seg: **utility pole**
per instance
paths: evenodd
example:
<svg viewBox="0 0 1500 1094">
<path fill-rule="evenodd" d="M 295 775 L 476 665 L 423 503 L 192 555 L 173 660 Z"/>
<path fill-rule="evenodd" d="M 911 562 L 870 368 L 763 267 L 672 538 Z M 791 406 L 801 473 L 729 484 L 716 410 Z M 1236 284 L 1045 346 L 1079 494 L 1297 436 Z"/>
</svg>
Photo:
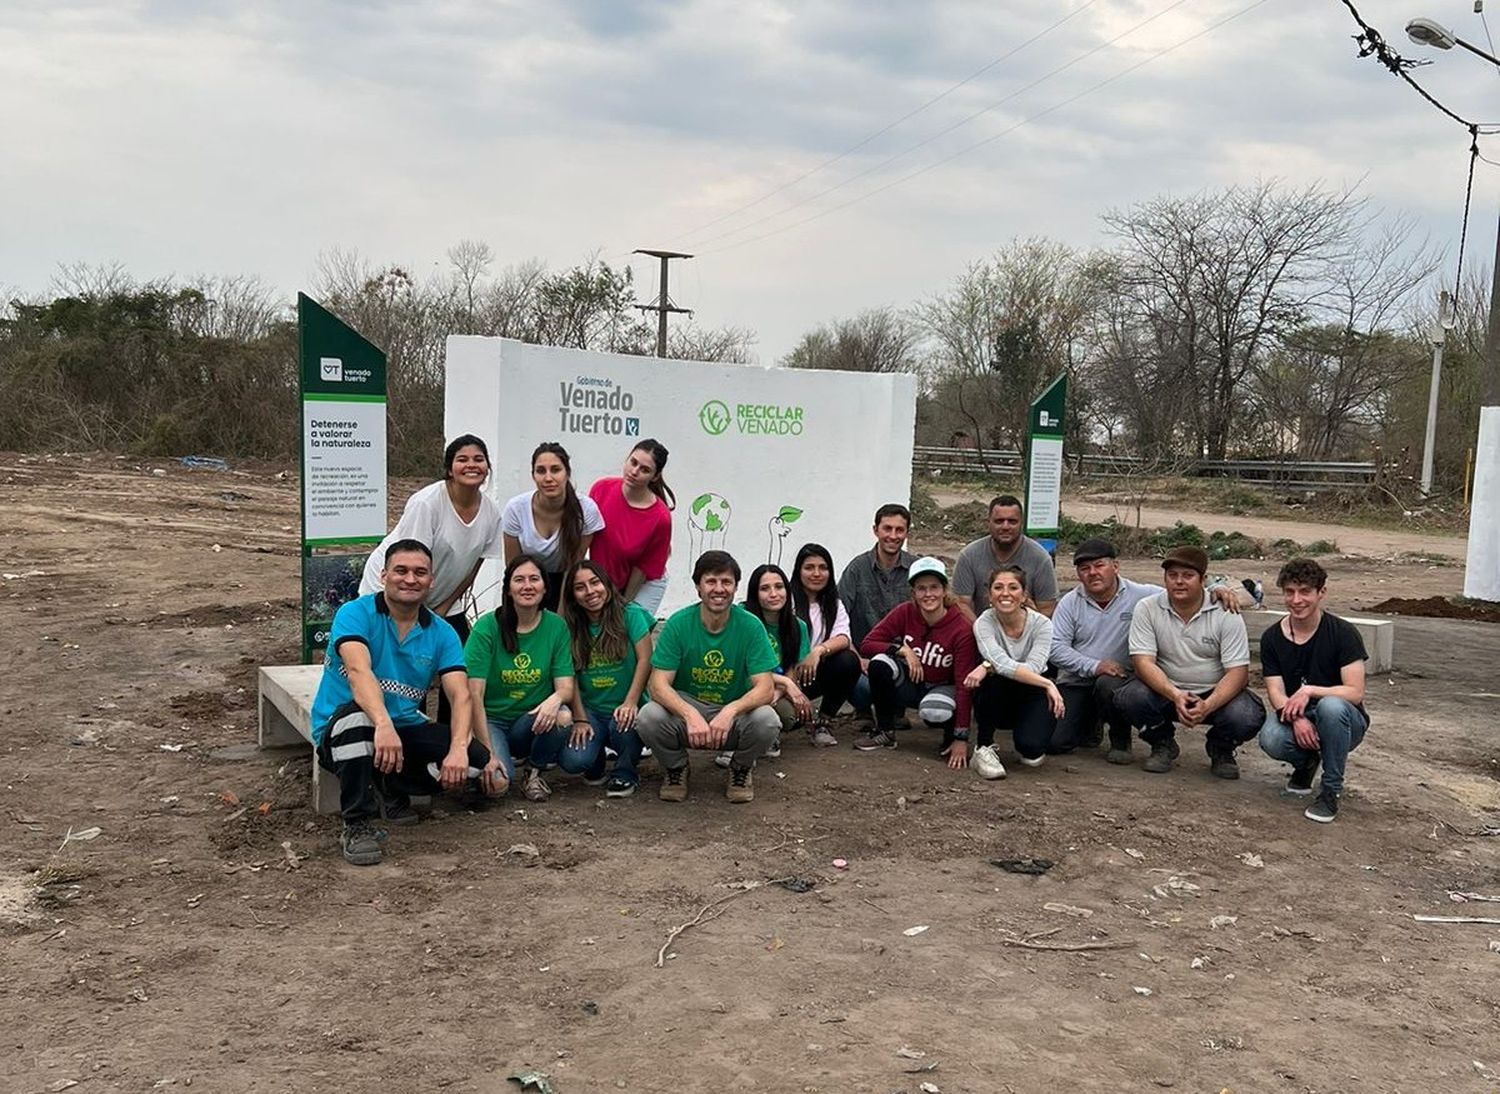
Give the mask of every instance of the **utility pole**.
<svg viewBox="0 0 1500 1094">
<path fill-rule="evenodd" d="M 1449 293 L 1445 289 L 1440 293 L 1439 312 L 1432 331 L 1433 356 L 1421 475 L 1421 491 L 1424 499 L 1432 494 L 1434 454 L 1443 351 L 1447 333 L 1452 324 Z"/>
<path fill-rule="evenodd" d="M 654 311 L 658 313 L 658 326 L 656 355 L 660 358 L 666 358 L 668 314 L 675 313 L 692 315 L 691 310 L 674 306 L 670 299 L 668 291 L 668 273 L 670 259 L 689 259 L 695 256 L 686 253 L 651 249 L 636 249 L 634 253 L 658 258 L 660 262 L 660 271 L 659 294 L 652 303 L 636 306 L 643 311 Z"/>
</svg>

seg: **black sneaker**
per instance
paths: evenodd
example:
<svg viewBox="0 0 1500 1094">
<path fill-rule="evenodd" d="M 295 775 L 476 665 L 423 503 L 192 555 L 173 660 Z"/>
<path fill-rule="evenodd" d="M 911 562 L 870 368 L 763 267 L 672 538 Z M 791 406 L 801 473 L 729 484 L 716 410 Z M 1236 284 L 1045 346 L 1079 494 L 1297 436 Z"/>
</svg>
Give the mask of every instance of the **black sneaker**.
<svg viewBox="0 0 1500 1094">
<path fill-rule="evenodd" d="M 1308 819 L 1320 823 L 1331 823 L 1336 819 L 1339 807 L 1339 795 L 1324 788 L 1313 802 L 1304 812 L 1304 816 Z"/>
<path fill-rule="evenodd" d="M 634 780 L 628 779 L 618 774 L 613 774 L 604 784 L 605 797 L 620 798 L 628 797 L 634 794 L 638 785 Z"/>
<path fill-rule="evenodd" d="M 346 861 L 353 865 L 362 866 L 375 865 L 381 862 L 382 854 L 379 836 L 374 827 L 364 820 L 345 822 L 341 838 L 342 854 Z"/>
<path fill-rule="evenodd" d="M 1210 748 L 1208 752 L 1210 763 L 1210 773 L 1214 776 L 1222 779 L 1233 780 L 1240 778 L 1240 772 L 1233 749 L 1218 749 Z"/>
<path fill-rule="evenodd" d="M 394 827 L 416 825 L 420 820 L 420 816 L 410 803 L 410 797 L 393 791 L 389 787 L 382 789 L 378 783 L 372 787 L 376 801 L 380 819 L 386 824 Z"/>
<path fill-rule="evenodd" d="M 1305 796 L 1312 794 L 1312 783 L 1319 766 L 1319 760 L 1316 756 L 1302 764 L 1294 766 L 1285 786 L 1285 792 L 1292 795 Z"/>
<path fill-rule="evenodd" d="M 1100 746 L 1103 740 L 1103 726 L 1101 722 L 1095 720 L 1089 727 L 1085 728 L 1078 743 L 1077 747 L 1085 749 L 1096 748 Z"/>
<path fill-rule="evenodd" d="M 1169 771 L 1180 755 L 1180 749 L 1175 740 L 1170 740 L 1152 744 L 1150 754 L 1142 766 L 1145 771 L 1153 773 L 1165 773 Z"/>
<path fill-rule="evenodd" d="M 897 744 L 896 738 L 892 732 L 873 728 L 868 731 L 857 736 L 853 744 L 854 749 L 861 751 L 872 751 L 882 749 L 894 749 Z"/>
<path fill-rule="evenodd" d="M 593 770 L 586 771 L 582 776 L 582 780 L 586 785 L 595 786 L 601 786 L 607 784 L 607 777 L 604 768 L 601 766 L 597 771 Z"/>
</svg>

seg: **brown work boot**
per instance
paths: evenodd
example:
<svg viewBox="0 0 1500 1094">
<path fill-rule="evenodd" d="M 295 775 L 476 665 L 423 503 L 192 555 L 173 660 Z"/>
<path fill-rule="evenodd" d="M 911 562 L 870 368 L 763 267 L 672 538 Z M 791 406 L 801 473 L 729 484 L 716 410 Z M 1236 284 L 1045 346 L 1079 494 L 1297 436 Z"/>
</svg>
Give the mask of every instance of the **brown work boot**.
<svg viewBox="0 0 1500 1094">
<path fill-rule="evenodd" d="M 739 804 L 751 802 L 754 798 L 752 769 L 748 767 L 740 767 L 732 765 L 730 769 L 730 777 L 726 787 L 726 797 L 729 802 Z"/>
<path fill-rule="evenodd" d="M 670 802 L 682 802 L 686 800 L 688 795 L 688 767 L 685 763 L 682 767 L 675 769 L 664 769 L 662 782 L 659 793 L 660 800 Z"/>
</svg>

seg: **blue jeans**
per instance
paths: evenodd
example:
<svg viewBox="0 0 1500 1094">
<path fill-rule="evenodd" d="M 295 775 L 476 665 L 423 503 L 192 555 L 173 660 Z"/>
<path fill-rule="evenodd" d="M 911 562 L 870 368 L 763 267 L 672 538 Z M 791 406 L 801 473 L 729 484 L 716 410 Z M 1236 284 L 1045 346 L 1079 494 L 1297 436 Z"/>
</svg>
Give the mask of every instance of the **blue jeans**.
<svg viewBox="0 0 1500 1094">
<path fill-rule="evenodd" d="M 644 744 L 635 729 L 620 730 L 612 713 L 603 713 L 585 708 L 585 713 L 594 729 L 594 741 L 600 744 L 590 775 L 600 775 L 604 773 L 606 762 L 604 746 L 617 752 L 614 776 L 638 784 L 639 778 L 636 769 Z"/>
<path fill-rule="evenodd" d="M 851 707 L 858 713 L 862 715 L 869 715 L 872 705 L 868 676 L 862 674 L 855 683 L 848 701 Z"/>
<path fill-rule="evenodd" d="M 579 774 L 592 767 L 603 750 L 603 740 L 597 731 L 591 740 L 580 749 L 570 746 L 571 726 L 565 715 L 563 722 L 544 734 L 536 734 L 533 730 L 535 716 L 527 713 L 509 722 L 487 717 L 487 722 L 496 757 L 504 768 L 508 779 L 514 779 L 515 760 L 527 760 L 534 767 L 542 771 L 556 765 L 569 774 Z"/>
<path fill-rule="evenodd" d="M 1353 704 L 1337 697 L 1324 697 L 1309 705 L 1305 714 L 1317 730 L 1320 748 L 1316 750 L 1305 750 L 1297 744 L 1292 727 L 1280 721 L 1274 711 L 1268 713 L 1259 735 L 1259 744 L 1263 751 L 1273 759 L 1298 765 L 1321 761 L 1323 769 L 1322 788 L 1335 794 L 1341 794 L 1348 754 L 1361 743 L 1367 728 L 1366 719 Z"/>
</svg>

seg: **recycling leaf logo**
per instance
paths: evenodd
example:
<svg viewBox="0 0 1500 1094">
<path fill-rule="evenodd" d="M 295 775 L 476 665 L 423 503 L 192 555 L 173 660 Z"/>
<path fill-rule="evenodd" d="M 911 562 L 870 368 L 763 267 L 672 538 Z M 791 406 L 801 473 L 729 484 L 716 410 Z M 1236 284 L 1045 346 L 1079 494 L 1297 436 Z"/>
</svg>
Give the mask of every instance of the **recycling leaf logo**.
<svg viewBox="0 0 1500 1094">
<path fill-rule="evenodd" d="M 701 426 L 706 433 L 713 436 L 721 435 L 728 429 L 731 421 L 731 415 L 729 407 L 721 400 L 714 399 L 706 402 L 700 409 L 698 417 Z"/>
<path fill-rule="evenodd" d="M 704 655 L 704 663 L 707 667 L 715 669 L 723 667 L 724 662 L 724 656 L 722 652 L 718 650 L 709 650 Z"/>
<path fill-rule="evenodd" d="M 522 652 L 516 655 L 514 662 L 516 668 L 523 670 L 530 668 L 532 661 L 531 657 L 528 653 Z"/>
</svg>

